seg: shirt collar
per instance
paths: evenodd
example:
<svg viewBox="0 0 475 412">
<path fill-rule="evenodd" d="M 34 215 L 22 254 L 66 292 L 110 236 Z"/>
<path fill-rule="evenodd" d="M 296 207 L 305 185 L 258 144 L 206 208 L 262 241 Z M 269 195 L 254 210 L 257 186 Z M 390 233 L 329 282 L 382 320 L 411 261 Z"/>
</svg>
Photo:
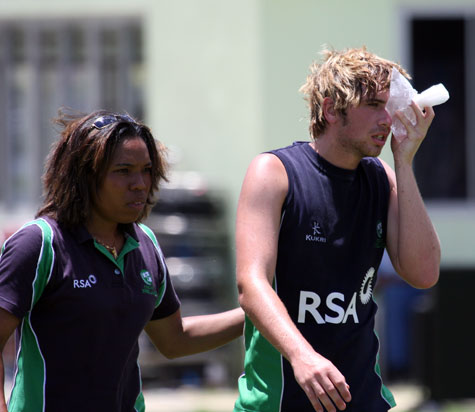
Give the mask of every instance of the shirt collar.
<svg viewBox="0 0 475 412">
<path fill-rule="evenodd" d="M 83 243 L 93 239 L 92 235 L 88 231 L 84 224 L 82 224 L 75 227 L 71 230 L 72 233 L 78 241 L 78 243 Z M 130 223 L 132 224 L 121 224 L 120 227 L 126 236 L 131 236 L 137 243 L 139 240 L 136 229 L 136 224 Z"/>
</svg>

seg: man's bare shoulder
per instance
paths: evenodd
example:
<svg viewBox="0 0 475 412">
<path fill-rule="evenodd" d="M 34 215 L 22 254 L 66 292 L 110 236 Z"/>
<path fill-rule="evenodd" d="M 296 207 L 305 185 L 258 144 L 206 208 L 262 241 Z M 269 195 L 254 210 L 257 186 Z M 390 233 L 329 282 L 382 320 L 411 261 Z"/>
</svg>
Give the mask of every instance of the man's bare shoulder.
<svg viewBox="0 0 475 412">
<path fill-rule="evenodd" d="M 392 168 L 387 162 L 380 158 L 377 159 L 381 162 L 381 163 L 387 175 L 389 182 L 391 190 L 394 190 L 397 186 L 396 182 L 396 178 L 394 170 Z"/>
<path fill-rule="evenodd" d="M 273 154 L 269 153 L 263 153 L 256 156 L 251 162 L 248 169 L 245 181 L 249 184 L 260 186 L 262 188 L 268 188 L 272 190 L 287 190 L 288 186 L 288 180 L 285 168 L 281 160 Z"/>
</svg>

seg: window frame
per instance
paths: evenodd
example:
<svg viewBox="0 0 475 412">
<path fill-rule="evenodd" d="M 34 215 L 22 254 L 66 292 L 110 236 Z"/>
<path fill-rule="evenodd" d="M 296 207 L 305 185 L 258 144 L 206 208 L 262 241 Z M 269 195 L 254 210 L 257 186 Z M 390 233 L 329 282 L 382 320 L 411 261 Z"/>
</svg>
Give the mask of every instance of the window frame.
<svg viewBox="0 0 475 412">
<path fill-rule="evenodd" d="M 473 210 L 475 206 L 475 118 L 473 114 L 475 110 L 475 79 L 468 74 L 475 72 L 475 7 L 453 7 L 447 8 L 434 6 L 429 9 L 418 6 L 410 7 L 405 7 L 400 8 L 397 31 L 400 35 L 399 48 L 399 56 L 401 56 L 401 63 L 412 73 L 413 64 L 412 57 L 412 32 L 411 27 L 413 19 L 463 19 L 466 27 L 465 36 L 466 41 L 465 48 L 465 83 L 467 91 L 465 98 L 465 116 L 466 144 L 465 148 L 466 162 L 466 198 L 434 198 L 424 199 L 429 208 L 437 211 L 450 209 L 455 210 L 468 209 Z"/>
<path fill-rule="evenodd" d="M 3 182 L 0 187 L 0 208 L 10 209 L 21 208 L 36 208 L 40 205 L 42 188 L 40 179 L 45 159 L 51 145 L 56 138 L 57 132 L 51 121 L 57 114 L 58 109 L 65 107 L 85 113 L 99 109 L 109 109 L 129 113 L 140 118 L 144 117 L 145 93 L 144 81 L 145 63 L 143 55 L 144 45 L 144 23 L 139 16 L 92 19 L 69 18 L 59 19 L 0 19 L 0 81 L 7 86 L 0 91 L 0 172 Z M 117 43 L 114 51 L 108 50 L 107 61 L 101 43 L 101 36 L 109 30 Z M 82 56 L 74 56 L 71 47 L 75 29 L 82 38 Z M 24 43 L 23 58 L 22 51 L 12 47 L 11 29 L 23 35 Z M 49 33 L 57 40 L 54 46 L 43 43 L 49 50 L 41 49 L 42 40 L 45 33 Z M 46 57 L 49 52 L 50 60 Z"/>
</svg>

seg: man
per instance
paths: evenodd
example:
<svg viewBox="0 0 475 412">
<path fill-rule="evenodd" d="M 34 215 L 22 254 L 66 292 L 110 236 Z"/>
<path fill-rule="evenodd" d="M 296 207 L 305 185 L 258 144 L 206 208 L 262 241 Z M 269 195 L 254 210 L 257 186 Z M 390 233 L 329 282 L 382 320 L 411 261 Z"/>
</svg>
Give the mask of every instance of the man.
<svg viewBox="0 0 475 412">
<path fill-rule="evenodd" d="M 440 245 L 419 193 L 412 168 L 413 158 L 435 115 L 431 107 L 421 108 L 412 103 L 418 122 L 414 125 L 398 113 L 397 118 L 405 125 L 407 136 L 391 139 L 395 170 L 377 158 L 390 134 L 391 118 L 386 109 L 392 67 L 408 77 L 404 69 L 361 48 L 342 51 L 325 51 L 323 64 L 314 64 L 302 90 L 309 102 L 311 142 L 297 142 L 289 147 L 258 155 L 251 163 L 244 180 L 238 206 L 236 231 L 237 253 L 237 277 L 240 303 L 247 315 L 245 330 L 246 347 L 245 372 L 239 382 L 239 396 L 234 411 L 287 412 L 325 411 L 378 412 L 386 411 L 395 405 L 393 396 L 381 381 L 378 359 L 378 342 L 374 331 L 375 303 L 371 298 L 378 268 L 385 247 L 398 274 L 415 288 L 429 288 L 437 282 L 440 262 Z"/>
</svg>

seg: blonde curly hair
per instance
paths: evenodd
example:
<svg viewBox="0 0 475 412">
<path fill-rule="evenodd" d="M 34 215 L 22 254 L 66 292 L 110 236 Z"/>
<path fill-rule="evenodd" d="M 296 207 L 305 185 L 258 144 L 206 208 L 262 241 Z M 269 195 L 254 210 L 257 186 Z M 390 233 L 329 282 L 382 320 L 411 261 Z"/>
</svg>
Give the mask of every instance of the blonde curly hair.
<svg viewBox="0 0 475 412">
<path fill-rule="evenodd" d="M 380 57 L 370 52 L 364 46 L 360 48 L 353 48 L 337 51 L 324 48 L 322 52 L 323 60 L 321 64 L 314 62 L 310 67 L 310 73 L 307 77 L 306 82 L 300 89 L 310 109 L 310 120 L 309 129 L 311 137 L 315 139 L 324 132 L 327 123 L 323 113 L 323 101 L 327 96 L 333 100 L 335 110 L 344 117 L 349 106 L 358 106 L 364 97 L 372 98 L 379 92 L 389 89 L 391 77 L 392 67 L 397 68 L 406 78 L 410 79 L 410 75 L 398 64 Z"/>
</svg>

